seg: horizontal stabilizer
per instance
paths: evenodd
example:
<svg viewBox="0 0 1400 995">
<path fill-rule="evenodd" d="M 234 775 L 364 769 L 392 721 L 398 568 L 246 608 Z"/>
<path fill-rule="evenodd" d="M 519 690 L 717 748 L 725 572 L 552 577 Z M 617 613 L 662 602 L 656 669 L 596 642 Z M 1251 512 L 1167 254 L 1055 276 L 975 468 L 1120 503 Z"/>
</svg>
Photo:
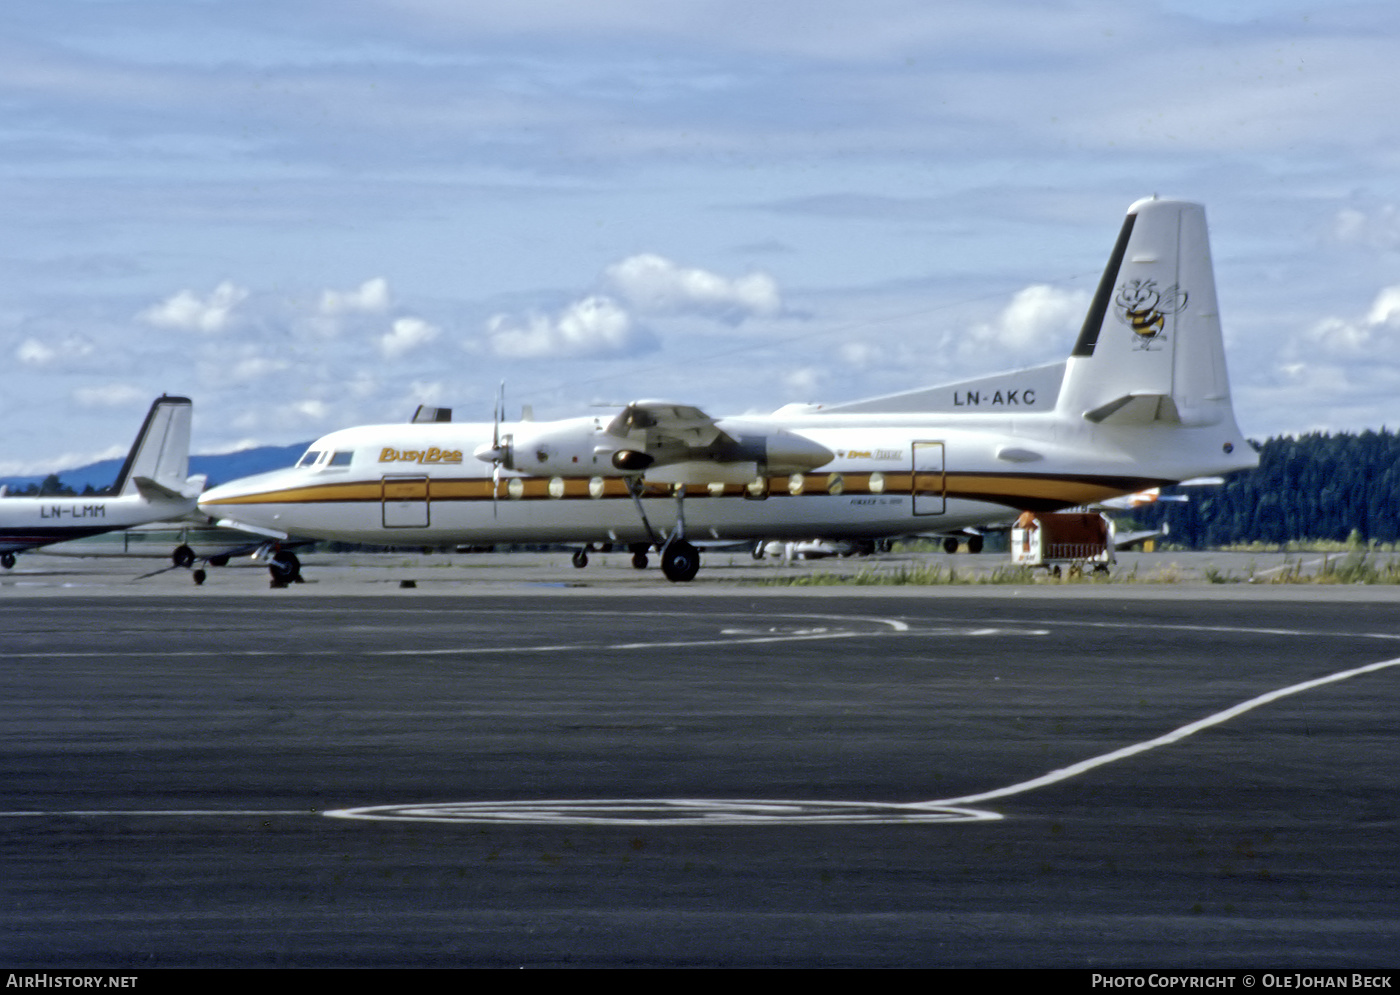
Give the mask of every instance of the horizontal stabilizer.
<svg viewBox="0 0 1400 995">
<path fill-rule="evenodd" d="M 1109 402 L 1084 414 L 1084 419 L 1096 424 L 1107 423 L 1125 425 L 1144 425 L 1155 421 L 1180 424 L 1181 420 L 1171 396 L 1162 394 L 1128 394 Z"/>
<path fill-rule="evenodd" d="M 182 487 L 170 487 L 169 482 L 157 480 L 146 476 L 134 476 L 132 481 L 140 495 L 147 500 L 190 500 L 197 497 L 204 490 L 208 478 L 204 473 L 188 477 Z"/>
</svg>

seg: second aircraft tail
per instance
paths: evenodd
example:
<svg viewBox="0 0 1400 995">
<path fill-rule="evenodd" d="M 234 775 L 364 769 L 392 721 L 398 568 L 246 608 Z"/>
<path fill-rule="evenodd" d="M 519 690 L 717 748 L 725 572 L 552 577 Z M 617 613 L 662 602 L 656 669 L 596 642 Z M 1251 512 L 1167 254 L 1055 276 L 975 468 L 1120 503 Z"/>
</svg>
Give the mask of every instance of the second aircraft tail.
<svg viewBox="0 0 1400 995">
<path fill-rule="evenodd" d="M 141 494 L 149 498 L 189 498 L 198 492 L 199 487 L 189 480 L 189 454 L 192 414 L 192 401 L 186 397 L 162 396 L 153 403 L 113 487 L 117 495 Z"/>
</svg>

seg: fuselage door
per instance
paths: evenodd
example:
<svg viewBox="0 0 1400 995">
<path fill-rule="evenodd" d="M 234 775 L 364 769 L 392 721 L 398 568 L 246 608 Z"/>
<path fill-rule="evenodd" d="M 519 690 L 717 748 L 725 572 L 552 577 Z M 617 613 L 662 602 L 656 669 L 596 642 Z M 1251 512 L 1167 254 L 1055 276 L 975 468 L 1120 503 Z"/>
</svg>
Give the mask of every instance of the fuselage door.
<svg viewBox="0 0 1400 995">
<path fill-rule="evenodd" d="M 388 528 L 426 528 L 429 524 L 428 476 L 384 476 L 382 482 L 383 527 Z"/>
<path fill-rule="evenodd" d="M 942 515 L 946 509 L 946 480 L 944 443 L 928 441 L 914 441 L 912 445 L 912 477 L 911 488 L 913 511 L 915 515 Z"/>
</svg>

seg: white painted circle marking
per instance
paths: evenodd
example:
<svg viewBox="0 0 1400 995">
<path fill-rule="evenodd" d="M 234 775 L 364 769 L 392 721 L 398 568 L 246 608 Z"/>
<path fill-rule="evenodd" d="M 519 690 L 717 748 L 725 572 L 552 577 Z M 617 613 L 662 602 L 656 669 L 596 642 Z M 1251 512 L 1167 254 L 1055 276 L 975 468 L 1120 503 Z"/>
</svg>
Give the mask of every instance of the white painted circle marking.
<svg viewBox="0 0 1400 995">
<path fill-rule="evenodd" d="M 556 800 L 376 806 L 328 811 L 324 815 L 340 819 L 453 823 L 561 824 L 607 826 L 719 826 L 891 824 L 993 821 L 1003 818 L 997 813 L 962 807 L 870 802 L 737 799 L 628 799 L 624 800 Z"/>
</svg>

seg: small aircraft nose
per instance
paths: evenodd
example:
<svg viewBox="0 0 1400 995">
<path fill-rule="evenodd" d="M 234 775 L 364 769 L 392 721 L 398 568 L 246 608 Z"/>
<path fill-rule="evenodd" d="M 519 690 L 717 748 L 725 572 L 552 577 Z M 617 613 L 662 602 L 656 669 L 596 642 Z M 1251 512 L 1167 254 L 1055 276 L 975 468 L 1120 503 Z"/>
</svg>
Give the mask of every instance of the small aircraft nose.
<svg viewBox="0 0 1400 995">
<path fill-rule="evenodd" d="M 265 504 L 258 496 L 276 489 L 277 481 L 266 480 L 267 474 L 231 481 L 206 490 L 198 497 L 197 506 L 201 512 L 214 518 L 225 517 L 236 511 L 239 518 L 245 518 L 257 513 Z"/>
</svg>

